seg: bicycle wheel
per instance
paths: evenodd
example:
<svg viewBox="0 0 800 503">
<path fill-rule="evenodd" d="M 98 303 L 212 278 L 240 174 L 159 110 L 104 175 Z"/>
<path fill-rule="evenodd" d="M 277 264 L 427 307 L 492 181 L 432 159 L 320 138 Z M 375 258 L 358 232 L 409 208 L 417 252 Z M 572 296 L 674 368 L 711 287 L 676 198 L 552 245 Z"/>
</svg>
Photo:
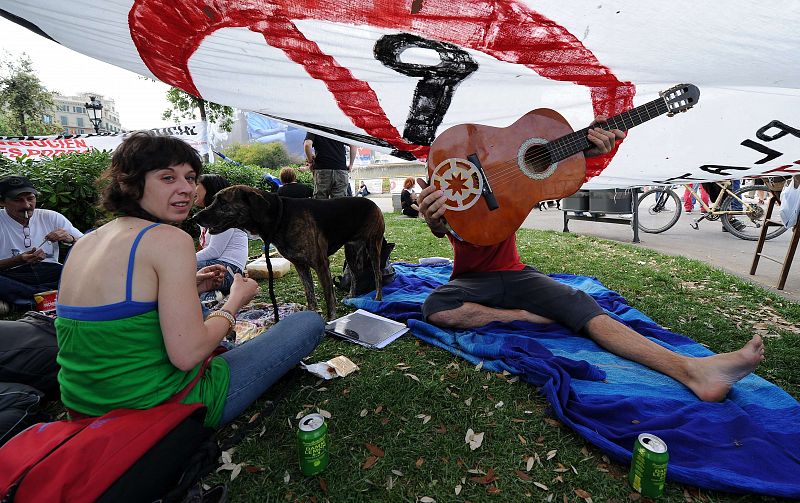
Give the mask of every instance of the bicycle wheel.
<svg viewBox="0 0 800 503">
<path fill-rule="evenodd" d="M 722 201 L 721 211 L 734 211 L 738 214 L 725 214 L 721 216 L 722 225 L 733 235 L 743 240 L 756 241 L 760 235 L 769 200 L 773 196 L 766 186 L 760 185 L 748 185 L 733 192 L 742 200 L 741 204 L 736 198 L 729 195 Z M 771 226 L 765 238 L 768 240 L 783 234 L 787 229 L 784 225 Z M 770 219 L 777 222 L 781 221 L 779 213 L 775 208 Z M 760 192 L 766 197 L 759 203 Z"/>
<path fill-rule="evenodd" d="M 660 233 L 665 231 L 672 227 L 679 219 L 681 212 L 681 202 L 679 197 L 670 187 L 663 187 L 648 190 L 639 197 L 637 217 L 638 216 L 638 228 L 647 233 Z"/>
</svg>

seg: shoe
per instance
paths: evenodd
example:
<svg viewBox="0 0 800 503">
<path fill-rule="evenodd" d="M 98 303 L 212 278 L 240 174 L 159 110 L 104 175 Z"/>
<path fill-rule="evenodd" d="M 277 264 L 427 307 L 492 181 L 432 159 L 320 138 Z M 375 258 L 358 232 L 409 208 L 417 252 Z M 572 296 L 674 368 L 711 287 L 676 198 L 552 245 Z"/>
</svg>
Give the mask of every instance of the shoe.
<svg viewBox="0 0 800 503">
<path fill-rule="evenodd" d="M 685 212 L 688 213 L 692 213 L 693 211 L 693 209 L 685 209 Z"/>
<path fill-rule="evenodd" d="M 11 306 L 5 301 L 0 300 L 0 316 L 4 316 L 11 312 Z"/>
</svg>

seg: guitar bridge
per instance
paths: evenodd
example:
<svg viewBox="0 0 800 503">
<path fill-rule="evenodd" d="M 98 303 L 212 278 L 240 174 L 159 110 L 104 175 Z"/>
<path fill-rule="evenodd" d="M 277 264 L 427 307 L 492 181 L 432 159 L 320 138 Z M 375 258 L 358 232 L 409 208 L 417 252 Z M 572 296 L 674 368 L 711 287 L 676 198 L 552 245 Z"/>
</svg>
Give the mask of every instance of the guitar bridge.
<svg viewBox="0 0 800 503">
<path fill-rule="evenodd" d="M 498 209 L 499 205 L 495 197 L 480 161 L 476 154 L 470 154 L 467 158 L 476 168 L 480 177 L 482 178 L 483 184 L 482 183 L 483 188 L 481 194 L 485 201 L 489 210 L 492 211 Z"/>
</svg>

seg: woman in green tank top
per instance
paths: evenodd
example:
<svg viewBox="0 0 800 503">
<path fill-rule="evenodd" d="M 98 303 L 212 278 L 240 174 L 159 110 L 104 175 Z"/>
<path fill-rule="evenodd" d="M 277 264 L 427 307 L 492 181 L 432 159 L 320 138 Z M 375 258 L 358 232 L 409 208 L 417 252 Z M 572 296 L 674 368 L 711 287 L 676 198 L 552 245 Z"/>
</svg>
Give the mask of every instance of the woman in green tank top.
<svg viewBox="0 0 800 503">
<path fill-rule="evenodd" d="M 224 307 L 203 319 L 197 294 L 217 287 L 225 271 L 218 265 L 195 271 L 195 250 L 191 236 L 171 224 L 183 222 L 189 214 L 202 164 L 196 151 L 182 140 L 138 131 L 127 138 L 117 149 L 104 176 L 108 183 L 103 194 L 103 207 L 119 216 L 78 241 L 64 267 L 59 291 L 57 328 L 62 399 L 69 409 L 95 417 L 117 408 L 148 408 L 160 404 L 184 388 L 198 374 L 201 365 L 233 327 L 236 313 L 256 295 L 258 284 L 237 274 Z M 206 424 L 211 427 L 226 424 L 239 415 L 274 382 L 314 349 L 323 336 L 323 323 L 318 314 L 305 312 L 290 316 L 241 348 L 236 348 L 212 359 L 204 374 L 183 402 L 188 403 L 203 402 L 207 408 Z"/>
</svg>

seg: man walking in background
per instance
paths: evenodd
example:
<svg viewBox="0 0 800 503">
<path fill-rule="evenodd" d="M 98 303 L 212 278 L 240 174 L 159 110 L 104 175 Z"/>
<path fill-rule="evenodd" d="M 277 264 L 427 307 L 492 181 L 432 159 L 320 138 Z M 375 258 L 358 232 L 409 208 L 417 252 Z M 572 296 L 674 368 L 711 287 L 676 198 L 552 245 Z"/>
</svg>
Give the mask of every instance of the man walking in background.
<svg viewBox="0 0 800 503">
<path fill-rule="evenodd" d="M 349 183 L 349 172 L 353 165 L 356 155 L 356 149 L 355 145 L 349 145 L 349 163 L 346 162 L 347 154 L 347 147 L 344 143 L 310 132 L 306 136 L 304 143 L 304 149 L 308 165 L 313 174 L 314 184 L 314 192 L 313 197 L 319 199 L 326 199 L 347 196 Z"/>
</svg>

